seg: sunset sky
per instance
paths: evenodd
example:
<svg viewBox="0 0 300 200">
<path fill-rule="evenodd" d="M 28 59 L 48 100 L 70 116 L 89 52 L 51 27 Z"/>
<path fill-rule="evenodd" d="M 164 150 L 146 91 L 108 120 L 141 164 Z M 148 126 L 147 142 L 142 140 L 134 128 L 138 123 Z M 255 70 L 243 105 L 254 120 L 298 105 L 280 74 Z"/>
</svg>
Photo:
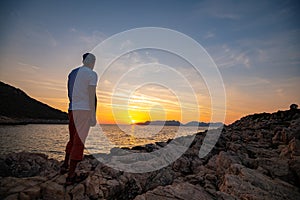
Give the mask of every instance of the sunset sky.
<svg viewBox="0 0 300 200">
<path fill-rule="evenodd" d="M 300 20 L 300 3 L 296 1 L 271 0 L 267 1 L 246 1 L 220 0 L 186 1 L 176 0 L 144 1 L 25 1 L 9 0 L 1 1 L 0 70 L 0 80 L 23 90 L 30 96 L 56 108 L 67 111 L 68 103 L 66 86 L 68 73 L 74 68 L 81 65 L 81 57 L 83 53 L 91 51 L 101 42 L 113 35 L 130 29 L 144 27 L 161 27 L 178 31 L 192 38 L 204 47 L 217 66 L 223 79 L 226 95 L 226 125 L 248 114 L 260 112 L 270 112 L 287 109 L 291 103 L 300 104 Z M 98 113 L 98 121 L 102 123 L 131 123 L 149 120 L 179 120 L 184 123 L 195 120 L 209 122 L 211 114 L 211 103 L 210 94 L 202 77 L 196 74 L 190 64 L 170 53 L 151 49 L 132 52 L 123 56 L 111 65 L 104 75 L 100 77 L 97 90 L 99 108 Z M 128 100 L 124 95 L 130 87 L 137 87 Z M 163 84 L 151 84 L 143 85 L 143 82 L 167 82 Z M 195 91 L 191 98 L 190 87 Z M 194 96 L 197 100 L 197 104 L 191 100 Z M 177 71 L 171 76 L 170 71 Z"/>
</svg>

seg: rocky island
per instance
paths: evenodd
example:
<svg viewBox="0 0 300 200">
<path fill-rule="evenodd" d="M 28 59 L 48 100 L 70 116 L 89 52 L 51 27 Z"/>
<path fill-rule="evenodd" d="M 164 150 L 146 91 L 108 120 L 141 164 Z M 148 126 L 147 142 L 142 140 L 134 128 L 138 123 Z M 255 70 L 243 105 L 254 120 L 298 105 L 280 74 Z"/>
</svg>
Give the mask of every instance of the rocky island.
<svg viewBox="0 0 300 200">
<path fill-rule="evenodd" d="M 174 120 L 170 120 L 164 121 L 156 120 L 158 121 L 149 121 L 143 122 L 133 123 L 136 125 L 152 125 L 167 126 L 178 126 L 183 125 L 178 121 Z"/>
<path fill-rule="evenodd" d="M 81 183 L 64 188 L 65 175 L 58 175 L 60 161 L 49 159 L 43 154 L 22 152 L 5 155 L 0 158 L 0 199 L 108 199 L 161 200 L 181 199 L 195 200 L 204 199 L 222 199 L 226 200 L 243 199 L 259 200 L 264 199 L 280 200 L 284 199 L 291 200 L 300 199 L 300 110 L 292 106 L 290 110 L 276 112 L 271 114 L 265 113 L 251 115 L 244 117 L 230 125 L 224 127 L 217 143 L 211 152 L 206 157 L 199 159 L 198 153 L 204 138 L 207 132 L 196 134 L 193 142 L 182 156 L 168 166 L 154 172 L 142 173 L 131 173 L 119 171 L 106 166 L 88 154 L 79 165 L 77 170 L 89 172 L 89 177 Z M 138 150 L 129 149 L 128 151 L 150 152 L 164 147 L 168 142 L 158 142 L 158 143 L 146 145 Z M 113 158 L 108 155 L 108 160 Z"/>
<path fill-rule="evenodd" d="M 209 126 L 214 127 L 219 127 L 223 126 L 223 123 L 219 122 L 211 123 L 200 122 L 196 121 L 192 121 L 185 124 L 183 124 L 179 121 L 173 120 L 162 121 L 158 120 L 157 121 L 153 121 L 139 122 L 133 124 L 136 125 L 151 125 L 168 126 L 190 126 L 207 127 Z"/>
</svg>

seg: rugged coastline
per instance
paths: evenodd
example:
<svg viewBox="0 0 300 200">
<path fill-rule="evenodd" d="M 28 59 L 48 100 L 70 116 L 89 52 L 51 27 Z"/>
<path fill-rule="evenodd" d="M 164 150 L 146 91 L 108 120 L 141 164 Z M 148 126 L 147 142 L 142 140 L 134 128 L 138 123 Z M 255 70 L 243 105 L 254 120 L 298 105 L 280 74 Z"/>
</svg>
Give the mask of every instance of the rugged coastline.
<svg viewBox="0 0 300 200">
<path fill-rule="evenodd" d="M 198 133 L 187 151 L 178 159 L 169 165 L 157 171 L 145 173 L 129 173 L 116 170 L 108 167 L 98 161 L 91 156 L 85 156 L 84 160 L 78 165 L 78 170 L 89 172 L 89 177 L 84 181 L 73 186 L 64 187 L 65 175 L 58 175 L 60 162 L 48 158 L 43 154 L 29 153 L 25 152 L 10 154 L 0 157 L 0 199 L 133 199 L 137 200 L 160 199 L 250 199 L 286 199 L 295 200 L 300 199 L 300 109 L 291 109 L 286 111 L 279 111 L 271 114 L 265 113 L 251 115 L 244 117 L 230 125 L 224 127 L 217 143 L 212 151 L 206 157 L 199 159 L 198 153 L 206 133 Z M 150 152 L 164 147 L 169 143 L 158 142 L 136 148 L 128 149 L 128 151 L 143 152 Z M 108 155 L 108 160 L 114 157 Z"/>
</svg>

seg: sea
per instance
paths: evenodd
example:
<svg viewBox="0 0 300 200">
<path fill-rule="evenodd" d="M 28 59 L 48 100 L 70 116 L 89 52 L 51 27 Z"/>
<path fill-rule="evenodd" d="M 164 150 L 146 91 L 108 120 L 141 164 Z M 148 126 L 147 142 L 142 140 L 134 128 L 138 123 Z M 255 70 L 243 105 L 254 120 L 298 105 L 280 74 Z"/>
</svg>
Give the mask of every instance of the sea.
<svg viewBox="0 0 300 200">
<path fill-rule="evenodd" d="M 97 125 L 91 128 L 85 143 L 86 148 L 84 154 L 99 153 L 109 153 L 112 148 L 117 147 L 126 147 L 130 148 L 136 146 L 141 146 L 147 144 L 158 142 L 165 142 L 169 140 L 178 137 L 195 134 L 195 133 L 205 131 L 208 127 L 163 126 L 153 125 L 146 126 L 136 125 L 109 125 Z M 29 124 L 27 125 L 0 125 L 0 155 L 17 152 L 28 151 L 26 152 L 45 153 L 49 158 L 53 158 L 59 160 L 63 160 L 65 147 L 69 138 L 68 125 Z"/>
</svg>

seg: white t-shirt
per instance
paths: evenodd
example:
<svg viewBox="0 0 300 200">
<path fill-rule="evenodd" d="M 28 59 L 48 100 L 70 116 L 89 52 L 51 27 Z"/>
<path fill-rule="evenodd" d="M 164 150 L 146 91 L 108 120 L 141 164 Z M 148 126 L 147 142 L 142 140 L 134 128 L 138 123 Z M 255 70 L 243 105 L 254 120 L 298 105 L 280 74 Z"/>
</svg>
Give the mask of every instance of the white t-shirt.
<svg viewBox="0 0 300 200">
<path fill-rule="evenodd" d="M 89 101 L 89 93 L 88 86 L 96 86 L 97 84 L 97 80 L 98 78 L 96 72 L 95 72 L 91 69 L 85 66 L 81 66 L 71 71 L 68 77 L 68 95 L 70 103 L 69 104 L 69 110 L 90 110 Z"/>
</svg>

